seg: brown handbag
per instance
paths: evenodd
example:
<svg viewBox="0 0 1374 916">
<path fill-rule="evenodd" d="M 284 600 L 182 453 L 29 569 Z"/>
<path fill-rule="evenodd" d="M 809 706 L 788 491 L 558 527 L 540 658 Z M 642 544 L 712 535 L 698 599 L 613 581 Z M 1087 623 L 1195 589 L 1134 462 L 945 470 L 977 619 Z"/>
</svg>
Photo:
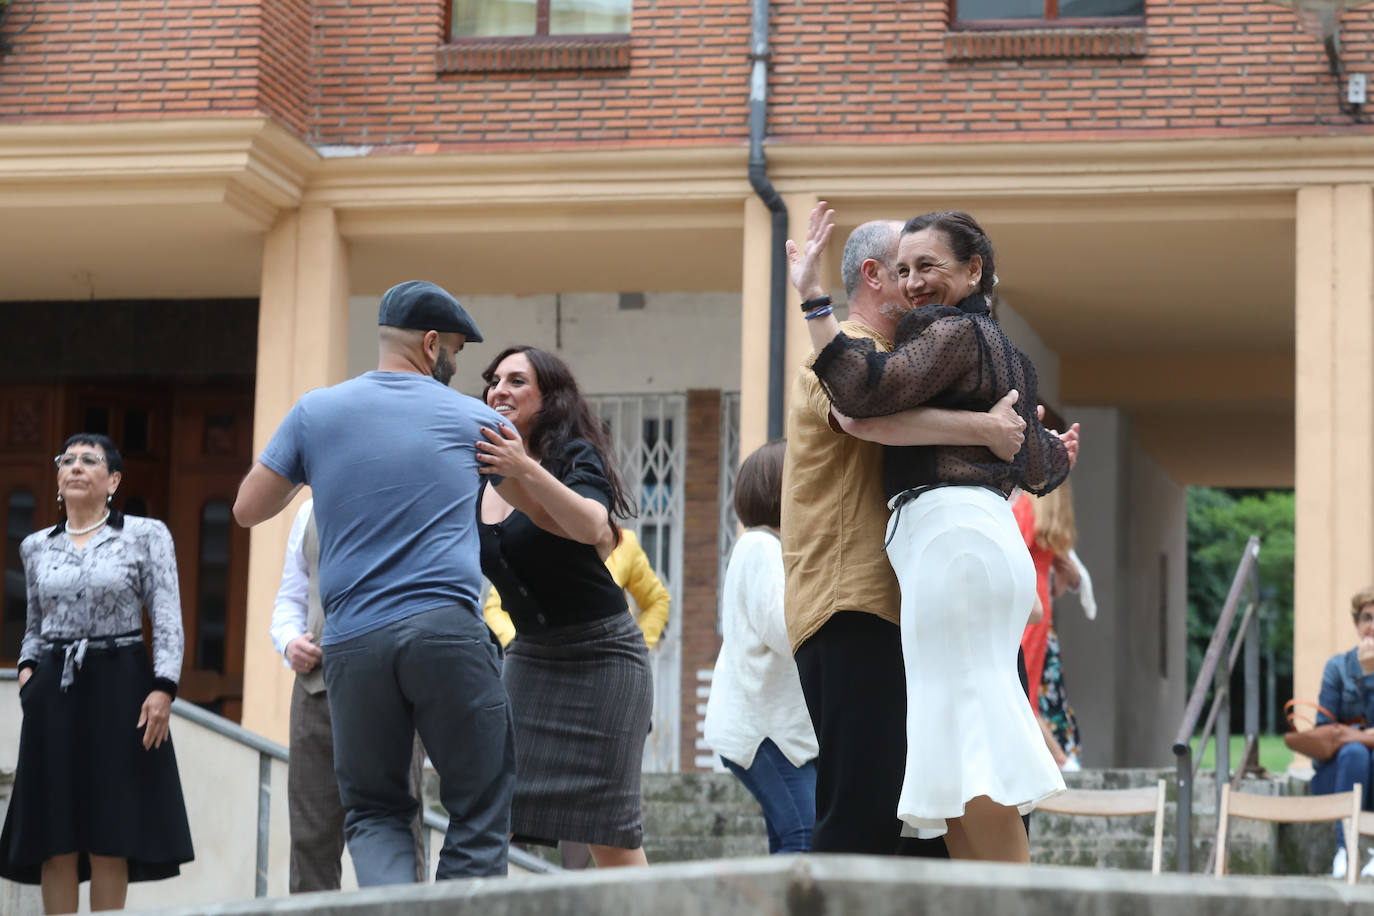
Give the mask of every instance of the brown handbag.
<svg viewBox="0 0 1374 916">
<path fill-rule="evenodd" d="M 1365 726 L 1363 718 L 1348 724 L 1337 723 L 1334 716 L 1320 704 L 1294 697 L 1283 705 L 1291 730 L 1284 734 L 1285 743 L 1291 750 L 1319 762 L 1324 762 L 1334 757 L 1343 745 L 1350 741 L 1349 733 L 1352 725 Z M 1331 722 L 1318 725 L 1311 718 L 1298 713 L 1297 706 L 1307 706 L 1326 716 Z M 1308 728 L 1299 730 L 1298 725 L 1301 721 L 1309 724 Z"/>
</svg>

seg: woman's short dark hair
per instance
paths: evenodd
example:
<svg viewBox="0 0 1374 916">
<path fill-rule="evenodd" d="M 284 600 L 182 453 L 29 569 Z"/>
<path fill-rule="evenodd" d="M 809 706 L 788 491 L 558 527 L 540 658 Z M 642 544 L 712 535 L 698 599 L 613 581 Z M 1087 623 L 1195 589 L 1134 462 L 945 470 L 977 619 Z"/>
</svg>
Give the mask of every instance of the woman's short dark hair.
<svg viewBox="0 0 1374 916">
<path fill-rule="evenodd" d="M 626 519 L 638 514 L 616 468 L 612 451 L 605 429 L 583 397 L 567 364 L 556 355 L 532 346 L 518 345 L 502 349 L 483 371 L 482 376 L 486 384 L 482 393 L 483 403 L 494 384 L 496 370 L 507 357 L 519 353 L 526 357 L 534 371 L 542 402 L 541 408 L 530 423 L 527 449 L 542 461 L 556 458 L 571 440 L 580 438 L 591 444 L 602 460 L 612 491 L 611 515 Z"/>
<path fill-rule="evenodd" d="M 104 452 L 107 471 L 111 473 L 122 473 L 122 458 L 118 449 L 113 441 L 106 435 L 94 433 L 78 433 L 68 438 L 62 447 L 60 454 L 65 453 L 72 445 L 86 445 L 97 446 Z"/>
<path fill-rule="evenodd" d="M 967 263 L 975 253 L 981 257 L 982 263 L 979 291 L 991 297 L 996 281 L 993 246 L 986 233 L 971 215 L 963 211 L 951 210 L 931 212 L 913 218 L 906 223 L 902 231 L 903 235 L 915 233 L 928 228 L 936 229 L 944 235 L 954 256 L 962 263 Z"/>
<path fill-rule="evenodd" d="M 743 525 L 747 527 L 767 526 L 777 528 L 781 525 L 780 515 L 782 488 L 782 476 L 786 439 L 778 439 L 761 446 L 745 458 L 738 471 L 735 484 L 734 505 L 736 513 Z"/>
</svg>

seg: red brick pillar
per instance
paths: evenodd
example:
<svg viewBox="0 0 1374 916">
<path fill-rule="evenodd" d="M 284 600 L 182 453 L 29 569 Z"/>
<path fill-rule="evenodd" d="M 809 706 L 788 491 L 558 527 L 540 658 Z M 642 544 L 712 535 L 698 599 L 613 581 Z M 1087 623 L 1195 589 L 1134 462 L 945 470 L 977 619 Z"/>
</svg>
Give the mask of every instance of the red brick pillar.
<svg viewBox="0 0 1374 916">
<path fill-rule="evenodd" d="M 681 770 L 697 771 L 696 756 L 706 753 L 697 747 L 702 717 L 697 708 L 705 702 L 698 697 L 698 671 L 712 668 L 721 642 L 717 632 L 718 524 L 719 520 L 721 392 L 717 390 L 692 390 L 687 392 L 687 427 L 685 475 L 681 627 L 682 650 L 681 671 Z"/>
</svg>

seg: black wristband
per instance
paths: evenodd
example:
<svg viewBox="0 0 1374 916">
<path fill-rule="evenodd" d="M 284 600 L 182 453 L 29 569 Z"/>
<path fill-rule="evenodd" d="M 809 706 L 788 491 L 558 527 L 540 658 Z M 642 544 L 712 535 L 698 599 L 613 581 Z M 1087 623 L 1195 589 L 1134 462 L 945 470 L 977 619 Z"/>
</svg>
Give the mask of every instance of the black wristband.
<svg viewBox="0 0 1374 916">
<path fill-rule="evenodd" d="M 830 296 L 826 295 L 821 296 L 801 301 L 801 309 L 803 313 L 809 312 L 815 309 L 830 305 L 832 301 Z"/>
<path fill-rule="evenodd" d="M 153 689 L 162 691 L 168 693 L 174 700 L 177 696 L 178 686 L 177 682 L 169 679 L 159 677 L 155 677 L 153 681 Z"/>
</svg>

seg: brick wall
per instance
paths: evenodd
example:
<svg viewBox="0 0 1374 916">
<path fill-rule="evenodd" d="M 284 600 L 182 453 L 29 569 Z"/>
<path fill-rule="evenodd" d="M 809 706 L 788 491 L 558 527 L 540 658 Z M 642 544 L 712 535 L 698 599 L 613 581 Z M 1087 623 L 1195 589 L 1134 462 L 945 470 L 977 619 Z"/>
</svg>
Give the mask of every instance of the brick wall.
<svg viewBox="0 0 1374 916">
<path fill-rule="evenodd" d="M 1294 12 L 1257 1 L 1147 0 L 1147 26 L 1054 42 L 1036 35 L 1003 46 L 1010 59 L 991 58 L 948 33 L 946 0 L 854 0 L 821 4 L 805 0 L 774 0 L 770 127 L 774 141 L 966 139 L 970 134 L 1010 133 L 1040 140 L 1089 135 L 1218 133 L 1364 130 L 1339 110 L 1337 87 L 1320 44 L 1300 29 Z M 642 145 L 737 141 L 747 138 L 749 6 L 736 0 L 635 0 L 628 69 L 438 73 L 443 11 L 438 3 L 389 4 L 375 0 L 316 0 L 321 108 L 311 127 L 316 139 L 331 143 L 537 146 L 587 144 Z M 1345 14 L 1343 39 L 1349 68 L 1374 75 L 1374 12 L 1366 8 Z M 1047 53 L 1096 55 L 1046 57 Z"/>
<path fill-rule="evenodd" d="M 695 760 L 700 718 L 697 711 L 697 671 L 714 667 L 720 644 L 716 629 L 717 579 L 721 399 L 719 390 L 692 390 L 687 393 L 687 442 L 683 544 L 681 699 L 682 704 L 680 761 L 682 770 L 696 770 Z"/>
<path fill-rule="evenodd" d="M 438 74 L 436 58 L 442 35 L 443 9 L 441 2 L 389 2 L 385 0 L 316 0 L 317 47 L 320 58 L 320 110 L 312 129 L 323 142 L 346 144 L 438 143 L 442 144 L 661 141 L 713 141 L 747 137 L 749 6 L 739 0 L 635 0 L 628 70 L 568 70 Z"/>
<path fill-rule="evenodd" d="M 1151 129 L 1181 134 L 1230 128 L 1277 128 L 1321 124 L 1347 128 L 1353 121 L 1338 110 L 1337 87 L 1320 44 L 1301 30 L 1292 11 L 1256 0 L 1147 0 L 1142 57 L 946 59 L 945 0 L 853 0 L 819 5 L 801 0 L 785 0 L 774 8 L 776 71 L 771 90 L 770 134 L 781 139 L 812 139 L 818 132 L 832 138 L 939 134 L 962 138 L 971 133 L 1003 132 L 1032 133 L 1052 139 L 1070 132 Z M 1345 58 L 1353 71 L 1374 74 L 1374 14 L 1367 7 L 1344 16 Z"/>
<path fill-rule="evenodd" d="M 262 0 L 261 43 L 258 50 L 260 65 L 257 83 L 259 109 L 278 116 L 290 129 L 303 135 L 308 129 L 308 108 L 312 83 L 312 21 L 311 0 Z"/>
<path fill-rule="evenodd" d="M 305 102 L 309 79 L 309 0 L 15 0 L 11 16 L 0 33 L 15 48 L 0 59 L 0 120 L 21 121 L 128 117 L 140 119 L 262 112 L 274 115 L 297 132 L 307 129 Z"/>
<path fill-rule="evenodd" d="M 568 65 L 571 69 L 465 72 L 501 54 L 445 52 L 443 0 L 17 0 L 3 34 L 16 48 L 0 60 L 0 120 L 198 116 L 266 111 L 315 142 L 427 151 L 439 148 L 743 143 L 747 132 L 749 6 L 739 0 L 635 0 L 630 41 L 576 54 L 560 48 L 510 56 L 506 65 Z M 956 140 L 1003 133 L 1033 139 L 1242 133 L 1371 131 L 1339 110 L 1337 87 L 1319 43 L 1300 29 L 1294 12 L 1255 0 L 1148 0 L 1144 28 L 1074 37 L 1035 35 L 986 42 L 947 32 L 947 0 L 774 0 L 770 132 L 775 142 Z M 1343 15 L 1344 56 L 1350 71 L 1374 74 L 1374 11 L 1367 7 Z"/>
</svg>

